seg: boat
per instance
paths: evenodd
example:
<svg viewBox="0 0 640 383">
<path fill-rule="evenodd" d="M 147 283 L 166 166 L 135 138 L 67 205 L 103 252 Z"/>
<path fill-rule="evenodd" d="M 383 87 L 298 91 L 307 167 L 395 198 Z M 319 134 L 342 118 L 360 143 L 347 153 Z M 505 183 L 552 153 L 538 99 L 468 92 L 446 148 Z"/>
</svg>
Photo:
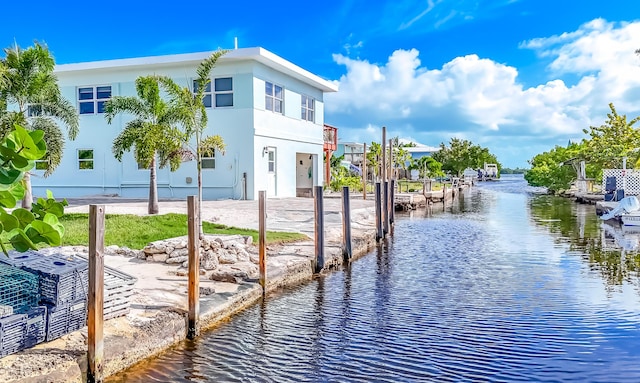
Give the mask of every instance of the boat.
<svg viewBox="0 0 640 383">
<path fill-rule="evenodd" d="M 621 221 L 624 226 L 640 226 L 640 201 L 634 196 L 629 196 L 621 199 L 613 209 L 599 217 L 603 220 L 617 219 Z"/>
</svg>

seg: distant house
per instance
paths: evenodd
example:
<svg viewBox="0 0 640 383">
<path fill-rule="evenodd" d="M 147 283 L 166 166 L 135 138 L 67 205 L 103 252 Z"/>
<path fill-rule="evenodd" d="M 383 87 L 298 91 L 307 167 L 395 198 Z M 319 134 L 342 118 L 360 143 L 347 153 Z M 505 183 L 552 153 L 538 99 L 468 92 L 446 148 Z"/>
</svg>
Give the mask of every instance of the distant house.
<svg viewBox="0 0 640 383">
<path fill-rule="evenodd" d="M 362 163 L 364 150 L 364 143 L 346 142 L 343 143 L 338 143 L 336 153 L 333 155 L 340 156 L 344 155 L 344 161 L 347 161 L 356 166 L 360 167 Z"/>
<path fill-rule="evenodd" d="M 324 93 L 337 91 L 337 86 L 260 47 L 231 50 L 222 57 L 212 72 L 212 81 L 205 100 L 209 115 L 209 123 L 205 135 L 220 134 L 227 145 L 225 153 L 212 153 L 203 160 L 203 198 L 208 199 L 257 199 L 259 190 L 266 190 L 269 197 L 291 197 L 309 192 L 315 185 L 323 185 L 324 178 L 322 168 L 324 144 Z M 106 123 L 103 113 L 104 103 L 113 96 L 136 96 L 134 81 L 140 76 L 156 74 L 169 76 L 182 86 L 192 86 L 196 68 L 211 52 L 113 60 L 60 65 L 55 70 L 63 95 L 75 103 L 80 115 L 80 130 L 76 141 L 67 141 L 62 163 L 49 178 L 41 177 L 44 171 L 36 170 L 33 179 L 34 195 L 44 195 L 46 189 L 52 190 L 57 197 L 76 197 L 103 194 L 147 198 L 149 184 L 149 170 L 139 167 L 132 154 L 127 154 L 120 164 L 111 153 L 112 142 L 124 127 L 128 116 L 117 116 L 111 125 Z M 160 198 L 184 198 L 197 193 L 196 163 L 185 161 L 175 173 L 165 169 L 158 169 L 158 190 Z"/>
<path fill-rule="evenodd" d="M 418 143 L 413 143 L 417 146 L 404 147 L 403 149 L 407 150 L 411 155 L 413 159 L 418 159 L 424 156 L 431 156 L 435 152 L 439 151 L 441 149 L 438 147 L 433 147 Z M 400 140 L 400 144 L 408 144 L 409 142 L 404 140 Z"/>
</svg>

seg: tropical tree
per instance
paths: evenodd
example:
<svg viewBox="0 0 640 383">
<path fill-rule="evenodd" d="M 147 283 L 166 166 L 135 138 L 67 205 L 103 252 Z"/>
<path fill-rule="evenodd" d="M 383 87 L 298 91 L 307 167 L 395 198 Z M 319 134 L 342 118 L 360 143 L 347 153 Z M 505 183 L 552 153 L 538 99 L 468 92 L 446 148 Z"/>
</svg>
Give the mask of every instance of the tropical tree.
<svg viewBox="0 0 640 383">
<path fill-rule="evenodd" d="M 533 159 L 529 161 L 531 168 L 524 176 L 525 180 L 532 186 L 541 186 L 546 187 L 552 193 L 562 190 L 568 189 L 573 181 L 577 178 L 577 174 L 572 165 L 572 160 L 579 157 L 584 149 L 584 144 L 569 143 L 567 147 L 557 146 L 549 151 L 536 155 Z"/>
<path fill-rule="evenodd" d="M 63 155 L 65 139 L 58 123 L 61 122 L 66 128 L 68 137 L 73 140 L 77 136 L 79 127 L 78 114 L 74 105 L 62 96 L 54 74 L 55 60 L 45 45 L 35 42 L 33 46 L 25 49 L 15 46 L 4 49 L 5 57 L 0 60 L 0 134 L 3 138 L 17 124 L 23 126 L 28 130 L 41 130 L 44 134 L 43 138 L 48 148 L 43 158 L 46 169 L 44 176 L 50 175 L 60 163 Z M 26 172 L 23 179 L 25 186 L 25 193 L 22 206 L 27 209 L 31 208 L 33 198 L 31 184 L 30 173 Z M 7 110 L 8 105 L 15 106 L 12 110 Z"/>
<path fill-rule="evenodd" d="M 490 153 L 488 149 L 475 145 L 470 140 L 463 140 L 456 138 L 452 138 L 448 147 L 443 143 L 440 144 L 440 150 L 432 154 L 433 158 L 442 164 L 442 170 L 450 172 L 460 176 L 466 168 L 478 169 L 483 167 L 485 163 L 496 163 L 499 171 L 501 165 L 497 160 L 496 156 Z"/>
<path fill-rule="evenodd" d="M 412 170 L 418 170 L 419 174 L 419 177 L 424 179 L 434 177 L 443 176 L 444 174 L 442 171 L 442 164 L 430 156 L 423 156 L 414 161 L 410 168 Z"/>
<path fill-rule="evenodd" d="M 586 160 L 592 165 L 601 169 L 608 168 L 621 168 L 623 157 L 628 157 L 630 163 L 640 167 L 640 131 L 633 126 L 640 120 L 640 116 L 628 121 L 626 115 L 618 115 L 613 103 L 608 104 L 612 112 L 607 114 L 608 118 L 605 123 L 597 127 L 592 126 L 588 129 L 583 129 L 584 133 L 589 135 L 590 138 L 583 140 L 584 146 L 584 150 L 583 154 Z"/>
<path fill-rule="evenodd" d="M 201 212 L 202 196 L 202 159 L 205 154 L 209 154 L 219 151 L 224 153 L 225 145 L 221 136 L 217 135 L 203 137 L 204 131 L 209 123 L 205 103 L 206 92 L 211 88 L 211 73 L 219 58 L 225 54 L 227 50 L 219 50 L 213 53 L 198 66 L 193 88 L 189 87 L 180 87 L 171 78 L 165 77 L 158 78 L 162 87 L 170 95 L 172 106 L 176 108 L 180 115 L 180 122 L 184 130 L 185 145 L 190 146 L 191 156 L 196 159 L 197 164 L 199 233 L 202 234 L 202 216 Z M 195 147 L 189 145 L 193 139 L 195 143 Z"/>
<path fill-rule="evenodd" d="M 170 167 L 171 171 L 175 171 L 179 166 L 182 160 L 182 145 L 185 135 L 176 127 L 183 115 L 182 111 L 161 98 L 159 80 L 157 76 L 143 76 L 137 78 L 135 82 L 137 96 L 117 96 L 113 97 L 105 103 L 105 118 L 110 125 L 115 116 L 119 114 L 129 114 L 133 116 L 132 120 L 126 123 L 124 130 L 114 139 L 112 150 L 116 158 L 121 162 L 124 153 L 132 150 L 138 164 L 150 170 L 148 208 L 148 214 L 155 214 L 159 213 L 157 189 L 157 168 Z"/>
<path fill-rule="evenodd" d="M 393 151 L 393 162 L 396 169 L 398 168 L 403 170 L 403 174 L 406 176 L 408 168 L 412 166 L 413 162 L 413 158 L 408 150 L 405 149 L 405 146 L 401 145 L 397 145 L 399 146 L 394 146 Z"/>
<path fill-rule="evenodd" d="M 369 169 L 373 169 L 374 176 L 377 178 L 380 176 L 380 163 L 382 159 L 382 148 L 380 144 L 376 142 L 371 142 L 370 146 L 369 146 L 366 154 L 367 168 Z"/>
</svg>

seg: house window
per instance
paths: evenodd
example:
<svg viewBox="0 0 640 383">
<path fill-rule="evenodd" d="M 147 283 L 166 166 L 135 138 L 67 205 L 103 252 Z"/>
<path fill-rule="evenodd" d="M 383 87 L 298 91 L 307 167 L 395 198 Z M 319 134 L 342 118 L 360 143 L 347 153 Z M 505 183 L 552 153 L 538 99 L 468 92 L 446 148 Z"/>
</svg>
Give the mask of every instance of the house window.
<svg viewBox="0 0 640 383">
<path fill-rule="evenodd" d="M 48 168 L 48 161 L 46 160 L 36 160 L 35 163 L 35 170 L 39 170 L 46 171 Z"/>
<path fill-rule="evenodd" d="M 79 114 L 87 114 L 104 113 L 104 105 L 107 100 L 111 98 L 112 93 L 111 90 L 111 86 L 96 86 L 94 87 L 84 87 L 78 88 L 78 94 Z"/>
<path fill-rule="evenodd" d="M 92 149 L 79 149 L 78 152 L 78 168 L 82 170 L 90 170 L 94 169 L 94 153 Z"/>
<path fill-rule="evenodd" d="M 314 122 L 315 114 L 315 99 L 304 95 L 302 95 L 301 100 L 301 118 L 310 122 Z"/>
<path fill-rule="evenodd" d="M 203 95 L 204 93 L 203 102 L 205 107 L 212 107 L 212 97 L 211 86 L 211 82 L 208 82 L 204 90 Z M 198 92 L 198 84 L 196 80 L 194 80 L 193 83 L 193 92 L 196 93 Z"/>
<path fill-rule="evenodd" d="M 226 78 L 217 78 L 214 80 L 215 100 L 215 107 L 229 107 L 233 106 L 233 82 L 231 76 Z"/>
<path fill-rule="evenodd" d="M 42 105 L 38 104 L 29 104 L 27 107 L 27 116 L 30 117 L 34 117 L 43 115 L 43 110 Z"/>
<path fill-rule="evenodd" d="M 201 161 L 202 169 L 215 169 L 215 150 L 209 150 L 211 151 L 207 151 L 202 154 Z"/>
<path fill-rule="evenodd" d="M 282 87 L 269 82 L 265 82 L 265 109 L 278 113 L 283 113 L 283 89 Z"/>
</svg>

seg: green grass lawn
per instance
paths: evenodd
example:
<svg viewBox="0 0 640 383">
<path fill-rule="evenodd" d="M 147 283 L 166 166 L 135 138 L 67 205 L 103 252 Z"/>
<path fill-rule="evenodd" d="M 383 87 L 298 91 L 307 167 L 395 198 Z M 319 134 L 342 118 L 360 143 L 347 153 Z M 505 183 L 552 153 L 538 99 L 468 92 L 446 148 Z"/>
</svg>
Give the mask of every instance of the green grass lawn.
<svg viewBox="0 0 640 383">
<path fill-rule="evenodd" d="M 188 231 L 186 214 L 171 214 L 147 216 L 109 214 L 105 215 L 105 246 L 114 245 L 136 249 L 141 249 L 150 242 L 187 235 Z M 76 213 L 63 215 L 60 219 L 65 228 L 65 232 L 62 245 L 88 245 L 88 214 Z M 251 236 L 256 244 L 258 240 L 258 231 L 254 230 L 236 228 L 218 224 L 203 222 L 203 231 L 207 234 L 237 234 Z M 292 242 L 309 239 L 306 235 L 299 233 L 267 231 L 267 244 Z"/>
</svg>

